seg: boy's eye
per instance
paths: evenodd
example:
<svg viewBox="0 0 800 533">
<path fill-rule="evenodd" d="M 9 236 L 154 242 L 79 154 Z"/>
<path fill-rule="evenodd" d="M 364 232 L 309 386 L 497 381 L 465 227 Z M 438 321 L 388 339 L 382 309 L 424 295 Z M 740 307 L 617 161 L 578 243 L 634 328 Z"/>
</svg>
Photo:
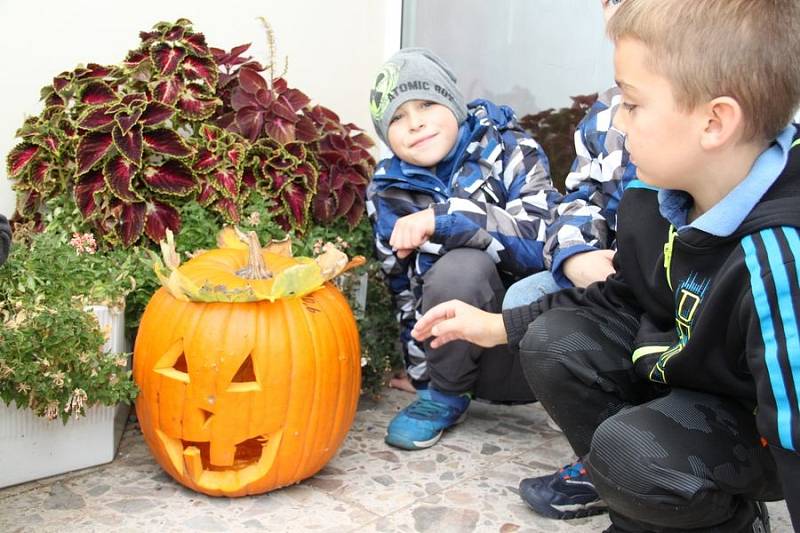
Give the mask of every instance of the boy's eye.
<svg viewBox="0 0 800 533">
<path fill-rule="evenodd" d="M 419 107 L 426 108 L 430 107 L 434 105 L 434 103 L 429 101 L 423 101 Z"/>
<path fill-rule="evenodd" d="M 629 113 L 633 112 L 638 106 L 637 105 L 623 102 L 622 105 L 625 110 Z"/>
<path fill-rule="evenodd" d="M 391 124 L 395 122 L 401 118 L 401 116 L 399 115 L 395 115 L 391 117 L 389 124 Z"/>
</svg>

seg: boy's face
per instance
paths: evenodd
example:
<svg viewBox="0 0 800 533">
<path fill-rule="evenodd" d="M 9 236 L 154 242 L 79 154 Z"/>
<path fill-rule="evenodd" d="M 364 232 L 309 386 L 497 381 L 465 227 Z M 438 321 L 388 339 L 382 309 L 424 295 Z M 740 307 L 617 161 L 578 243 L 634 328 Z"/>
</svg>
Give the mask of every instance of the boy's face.
<svg viewBox="0 0 800 533">
<path fill-rule="evenodd" d="M 638 177 L 647 183 L 656 187 L 682 190 L 690 192 L 694 183 L 693 174 L 700 170 L 701 145 L 700 136 L 705 126 L 699 110 L 687 112 L 679 110 L 673 96 L 671 85 L 667 78 L 654 72 L 648 65 L 649 49 L 640 41 L 630 38 L 622 38 L 617 41 L 615 47 L 615 71 L 617 83 L 622 91 L 622 103 L 614 119 L 614 126 L 626 135 L 625 145 L 637 170 Z"/>
<path fill-rule="evenodd" d="M 456 143 L 458 135 L 458 124 L 454 114 L 450 109 L 443 105 L 423 100 L 409 100 L 398 107 L 391 119 L 387 134 L 387 138 L 392 152 L 402 160 L 421 167 L 429 168 L 434 166 L 444 159 Z"/>
</svg>

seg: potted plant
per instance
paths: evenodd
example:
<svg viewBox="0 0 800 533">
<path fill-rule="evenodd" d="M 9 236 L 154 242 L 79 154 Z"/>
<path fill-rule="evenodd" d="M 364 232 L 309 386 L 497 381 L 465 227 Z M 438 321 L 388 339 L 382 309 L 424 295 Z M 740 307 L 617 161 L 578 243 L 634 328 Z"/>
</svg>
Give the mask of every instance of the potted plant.
<svg viewBox="0 0 800 533">
<path fill-rule="evenodd" d="M 79 233 L 91 232 L 103 247 L 127 249 L 138 246 L 155 249 L 170 229 L 186 255 L 213 245 L 214 228 L 231 223 L 257 231 L 264 241 L 291 233 L 295 243 L 311 246 L 323 233 L 328 241 L 332 232 L 353 244 L 355 253 L 371 256 L 372 242 L 364 204 L 365 189 L 376 162 L 369 151 L 374 144 L 356 125 L 342 122 L 338 115 L 289 85 L 275 59 L 273 32 L 264 20 L 269 46 L 268 62 L 264 65 L 247 56 L 248 44 L 227 51 L 210 46 L 187 19 L 160 23 L 141 33 L 139 43 L 112 66 L 89 63 L 57 75 L 41 90 L 42 112 L 27 119 L 17 131 L 19 142 L 7 156 L 7 173 L 19 200 L 14 222 L 42 229 L 53 205 L 75 204 L 69 223 Z M 365 389 L 376 390 L 396 350 L 361 326 L 365 357 Z M 138 288 L 127 297 L 126 325 L 135 327 L 156 282 L 152 276 L 137 273 Z M 395 327 L 387 296 L 381 282 L 369 284 L 367 301 L 383 302 L 358 319 Z M 370 277 L 378 276 L 377 264 L 367 266 Z"/>
<path fill-rule="evenodd" d="M 38 234 L 18 227 L 7 262 L 0 269 L 0 400 L 0 440 L 3 444 L 3 453 L 0 457 L 0 487 L 107 462 L 113 459 L 130 404 L 137 392 L 131 378 L 129 354 L 125 353 L 123 312 L 125 297 L 134 287 L 132 275 L 143 259 L 138 253 L 99 249 L 93 234 L 68 234 L 53 227 Z"/>
</svg>

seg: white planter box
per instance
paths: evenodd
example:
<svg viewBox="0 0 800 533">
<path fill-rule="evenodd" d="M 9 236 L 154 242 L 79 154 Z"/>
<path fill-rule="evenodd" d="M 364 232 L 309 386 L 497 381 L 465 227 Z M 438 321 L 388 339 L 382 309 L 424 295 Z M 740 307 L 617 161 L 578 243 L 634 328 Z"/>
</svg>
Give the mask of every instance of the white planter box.
<svg viewBox="0 0 800 533">
<path fill-rule="evenodd" d="M 13 403 L 8 407 L 0 400 L 0 488 L 109 462 L 114 459 L 130 407 L 123 404 L 114 407 L 96 406 L 86 410 L 87 415 L 79 419 L 70 419 L 65 426 L 60 419 L 50 421 L 33 415 L 29 409 L 17 409 Z M 124 325 L 124 313 L 121 309 L 115 312 L 104 306 L 90 307 L 97 317 L 101 327 L 111 326 L 110 335 L 104 349 L 111 353 L 125 352 Z"/>
</svg>

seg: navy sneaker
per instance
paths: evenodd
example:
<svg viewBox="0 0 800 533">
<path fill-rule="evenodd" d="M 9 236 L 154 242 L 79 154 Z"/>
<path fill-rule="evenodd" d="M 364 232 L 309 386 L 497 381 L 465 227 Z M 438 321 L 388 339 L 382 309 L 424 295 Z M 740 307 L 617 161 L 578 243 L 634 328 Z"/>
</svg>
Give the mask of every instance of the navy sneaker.
<svg viewBox="0 0 800 533">
<path fill-rule="evenodd" d="M 444 430 L 460 422 L 465 418 L 470 399 L 467 394 L 455 395 L 446 394 L 431 388 L 418 390 L 416 400 L 397 414 L 388 426 L 385 442 L 390 445 L 407 450 L 417 450 L 431 447 L 438 441 Z"/>
<path fill-rule="evenodd" d="M 590 480 L 582 462 L 578 461 L 570 465 L 566 465 L 557 472 L 547 476 L 523 479 L 520 483 L 519 490 L 520 497 L 536 512 L 543 516 L 555 519 L 570 519 L 595 515 L 607 511 L 607 506 L 599 496 Z"/>
</svg>

